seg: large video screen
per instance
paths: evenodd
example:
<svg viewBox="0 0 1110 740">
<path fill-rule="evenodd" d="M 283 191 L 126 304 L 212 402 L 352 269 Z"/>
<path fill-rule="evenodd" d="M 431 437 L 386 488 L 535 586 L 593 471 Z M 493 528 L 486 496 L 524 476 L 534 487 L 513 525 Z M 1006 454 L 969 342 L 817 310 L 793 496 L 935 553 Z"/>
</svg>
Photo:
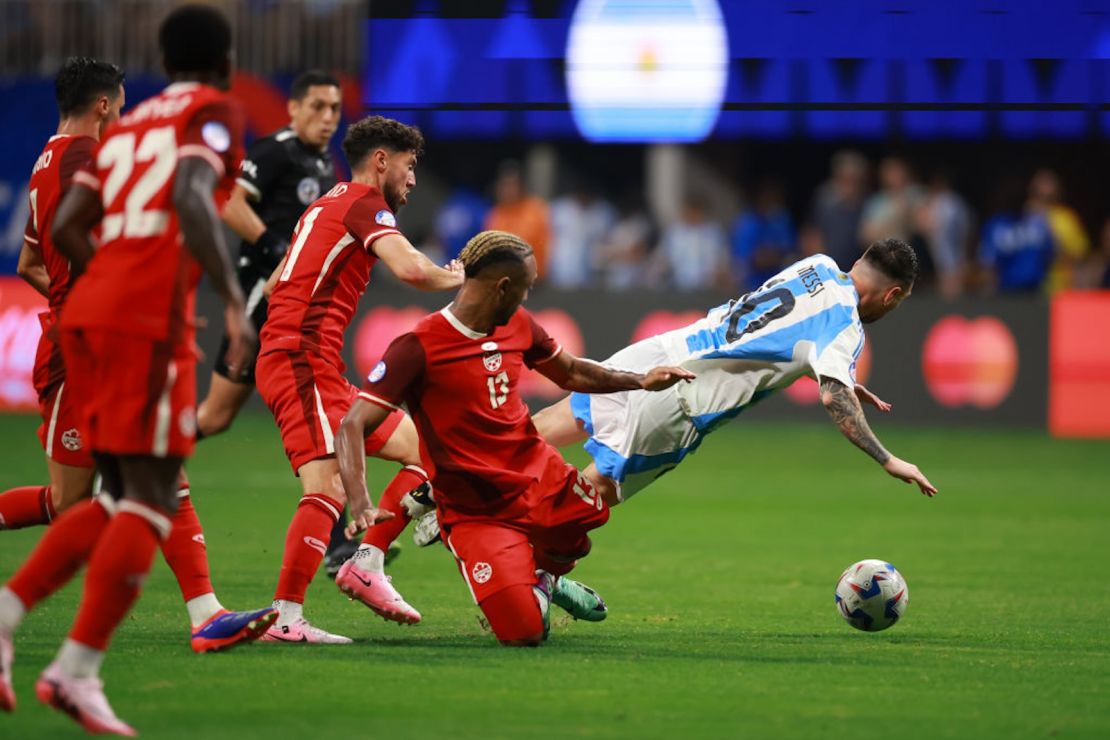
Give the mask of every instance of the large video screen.
<svg viewBox="0 0 1110 740">
<path fill-rule="evenodd" d="M 368 20 L 363 99 L 368 109 L 421 125 L 439 138 L 580 138 L 606 142 L 697 141 L 707 138 L 767 137 L 878 138 L 1082 137 L 1110 132 L 1110 4 L 1104 0 L 723 0 L 630 0 L 417 2 L 373 2 Z"/>
</svg>

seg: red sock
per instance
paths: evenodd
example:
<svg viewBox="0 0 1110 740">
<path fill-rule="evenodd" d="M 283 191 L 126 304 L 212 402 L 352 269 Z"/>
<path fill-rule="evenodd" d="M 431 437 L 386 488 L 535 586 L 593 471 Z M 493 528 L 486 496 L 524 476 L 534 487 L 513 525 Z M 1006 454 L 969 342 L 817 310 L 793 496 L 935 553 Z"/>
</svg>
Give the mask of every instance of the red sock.
<svg viewBox="0 0 1110 740">
<path fill-rule="evenodd" d="M 93 553 L 86 577 L 85 587 L 77 616 L 69 636 L 71 640 L 101 651 L 105 650 L 115 630 L 133 605 L 150 570 L 159 540 L 170 532 L 170 518 L 164 512 L 128 499 L 120 502 L 120 511 L 111 520 Z"/>
<path fill-rule="evenodd" d="M 65 585 L 82 565 L 87 562 L 98 540 L 110 521 L 108 512 L 100 501 L 95 498 L 77 503 L 66 511 L 47 529 L 30 556 L 6 585 L 21 599 L 28 610 L 36 604 Z"/>
<path fill-rule="evenodd" d="M 9 490 L 0 494 L 0 529 L 18 529 L 32 526 L 49 524 L 54 518 L 56 514 L 50 487 L 28 486 Z"/>
<path fill-rule="evenodd" d="M 190 496 L 179 496 L 179 508 L 171 520 L 172 528 L 169 537 L 161 542 L 161 548 L 164 558 L 176 577 L 184 600 L 187 602 L 204 594 L 213 593 L 203 531 Z"/>
<path fill-rule="evenodd" d="M 378 507 L 396 514 L 393 519 L 375 525 L 369 529 L 363 539 L 363 544 L 372 545 L 379 548 L 384 552 L 406 527 L 410 519 L 400 503 L 402 496 L 428 480 L 427 474 L 421 469 L 414 466 L 405 466 L 395 476 L 382 494 Z"/>
<path fill-rule="evenodd" d="M 303 603 L 306 591 L 324 556 L 330 539 L 331 528 L 338 519 L 343 508 L 341 503 L 323 494 L 313 493 L 302 496 L 286 535 L 283 561 L 274 599 Z"/>
</svg>

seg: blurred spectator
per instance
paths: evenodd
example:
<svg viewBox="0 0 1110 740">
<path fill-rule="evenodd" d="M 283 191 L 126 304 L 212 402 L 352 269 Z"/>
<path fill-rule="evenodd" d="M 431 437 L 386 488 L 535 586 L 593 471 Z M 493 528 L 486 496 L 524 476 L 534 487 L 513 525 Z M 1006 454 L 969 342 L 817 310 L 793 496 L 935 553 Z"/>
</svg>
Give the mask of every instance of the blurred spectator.
<svg viewBox="0 0 1110 740">
<path fill-rule="evenodd" d="M 737 218 L 732 231 L 731 254 L 735 281 L 744 291 L 756 289 L 792 261 L 795 248 L 795 236 L 792 218 L 786 208 L 781 186 L 777 181 L 768 180 L 760 184 L 755 196 L 753 207 L 744 210 Z"/>
<path fill-rule="evenodd" d="M 1085 278 L 1082 282 L 1081 287 L 1110 289 L 1110 219 L 1106 219 L 1103 225 L 1098 248 L 1094 250 L 1086 264 L 1084 272 Z"/>
<path fill-rule="evenodd" d="M 552 241 L 548 262 L 548 279 L 550 284 L 563 289 L 583 288 L 593 283 L 597 250 L 612 228 L 616 220 L 616 209 L 601 197 L 596 188 L 582 180 L 575 180 L 567 194 L 553 201 L 550 208 Z"/>
<path fill-rule="evenodd" d="M 1026 207 L 1022 212 L 1014 204 L 1019 198 L 1020 188 L 1014 183 L 1004 183 L 999 189 L 1002 208 L 984 224 L 979 253 L 979 263 L 987 272 L 984 286 L 989 291 L 1012 293 L 1037 291 L 1045 281 L 1053 256 L 1054 248 L 1051 230 L 1046 217 L 1041 211 Z"/>
<path fill-rule="evenodd" d="M 467 188 L 461 188 L 454 191 L 442 205 L 435 219 L 434 232 L 436 238 L 442 247 L 445 259 L 449 261 L 456 258 L 470 238 L 481 230 L 489 209 L 489 202 L 477 193 Z"/>
<path fill-rule="evenodd" d="M 500 166 L 495 186 L 496 203 L 487 216 L 484 228 L 512 233 L 523 239 L 533 248 L 540 277 L 545 275 L 549 265 L 548 250 L 550 235 L 548 204 L 538 197 L 528 194 L 524 185 L 522 172 L 519 163 L 507 160 Z"/>
<path fill-rule="evenodd" d="M 1042 169 L 1035 173 L 1030 182 L 1028 208 L 1044 215 L 1051 230 L 1056 251 L 1046 287 L 1049 293 L 1077 286 L 1077 269 L 1090 252 L 1090 239 L 1075 211 L 1062 203 L 1062 189 L 1060 180 L 1054 171 Z"/>
<path fill-rule="evenodd" d="M 636 192 L 629 192 L 621 200 L 619 218 L 595 254 L 595 268 L 600 273 L 603 287 L 608 290 L 627 290 L 639 287 L 645 283 L 650 251 L 654 243 L 655 233 L 654 225 L 645 208 L 641 196 Z"/>
<path fill-rule="evenodd" d="M 685 201 L 679 218 L 664 230 L 661 240 L 657 266 L 665 272 L 671 285 L 680 290 L 692 290 L 716 287 L 730 287 L 731 281 L 728 274 L 728 244 L 726 232 L 722 225 L 711 218 L 704 200 L 698 196 L 689 196 Z"/>
<path fill-rule="evenodd" d="M 957 297 L 962 291 L 966 275 L 966 254 L 972 227 L 970 210 L 961 196 L 952 189 L 950 179 L 946 173 L 939 171 L 930 179 L 928 191 L 917 214 L 918 227 L 924 238 L 937 273 L 938 289 L 941 295 L 949 299 Z"/>
<path fill-rule="evenodd" d="M 914 216 L 919 206 L 924 202 L 925 194 L 921 186 L 915 183 L 908 164 L 900 157 L 888 156 L 881 161 L 879 168 L 879 190 L 868 199 L 864 207 L 860 228 L 860 245 L 865 246 L 877 240 L 893 237 L 910 243 L 917 232 Z"/>
<path fill-rule="evenodd" d="M 832 172 L 830 179 L 820 186 L 816 194 L 811 218 L 821 235 L 822 245 L 820 251 L 832 257 L 842 269 L 849 269 L 861 252 L 859 242 L 859 226 L 866 195 L 868 171 L 867 160 L 860 154 L 849 149 L 834 154 L 831 165 Z"/>
</svg>

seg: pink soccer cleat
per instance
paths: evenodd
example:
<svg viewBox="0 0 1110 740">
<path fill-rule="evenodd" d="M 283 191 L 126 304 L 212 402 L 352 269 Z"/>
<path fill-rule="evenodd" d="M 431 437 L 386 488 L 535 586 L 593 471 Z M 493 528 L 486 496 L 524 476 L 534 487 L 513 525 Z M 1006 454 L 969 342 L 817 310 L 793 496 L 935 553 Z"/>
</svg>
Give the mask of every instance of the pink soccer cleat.
<svg viewBox="0 0 1110 740">
<path fill-rule="evenodd" d="M 63 673 L 53 662 L 44 671 L 36 684 L 36 694 L 41 702 L 70 716 L 90 734 L 114 734 L 131 737 L 137 736 L 137 732 L 117 717 L 110 706 L 104 693 L 102 681 L 97 678 L 74 678 Z"/>
<path fill-rule="evenodd" d="M 326 644 L 348 644 L 352 642 L 351 638 L 331 633 L 312 625 L 302 617 L 289 625 L 281 626 L 275 623 L 259 638 L 260 642 L 305 643 Z"/>
<path fill-rule="evenodd" d="M 348 560 L 340 569 L 336 578 L 336 583 L 340 590 L 350 598 L 359 601 L 383 618 L 403 624 L 418 624 L 422 618 L 421 614 L 407 603 L 392 585 L 390 577 L 380 573 L 370 573 L 354 566 L 354 560 Z"/>
<path fill-rule="evenodd" d="M 14 649 L 10 635 L 0 631 L 0 710 L 7 712 L 15 711 L 16 699 L 12 683 L 11 673 L 14 656 Z"/>
</svg>

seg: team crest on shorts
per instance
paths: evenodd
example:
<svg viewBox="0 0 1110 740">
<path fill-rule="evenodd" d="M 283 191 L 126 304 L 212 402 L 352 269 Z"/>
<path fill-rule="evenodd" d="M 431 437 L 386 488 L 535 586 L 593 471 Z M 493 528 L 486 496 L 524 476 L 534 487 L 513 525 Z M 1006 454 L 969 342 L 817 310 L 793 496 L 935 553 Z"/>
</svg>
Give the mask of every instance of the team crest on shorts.
<svg viewBox="0 0 1110 740">
<path fill-rule="evenodd" d="M 492 576 L 493 571 L 492 566 L 488 563 L 479 561 L 475 564 L 472 570 L 472 576 L 475 583 L 482 584 L 488 582 Z"/>
<path fill-rule="evenodd" d="M 500 369 L 502 365 L 502 354 L 498 351 L 494 351 L 490 352 L 486 352 L 483 356 L 483 364 L 487 371 L 494 372 Z"/>
<path fill-rule="evenodd" d="M 396 220 L 393 213 L 385 209 L 381 209 L 375 216 L 375 221 L 377 224 L 389 227 L 396 227 Z"/>
<path fill-rule="evenodd" d="M 298 183 L 297 190 L 298 198 L 302 204 L 307 205 L 316 200 L 320 194 L 320 186 L 318 180 L 313 177 L 305 177 Z"/>
<path fill-rule="evenodd" d="M 180 433 L 186 438 L 190 438 L 195 436 L 197 428 L 196 413 L 193 407 L 188 407 L 181 410 L 178 417 L 178 425 Z"/>
<path fill-rule="evenodd" d="M 60 439 L 63 447 L 69 451 L 79 451 L 82 447 L 82 442 L 80 434 L 76 428 L 72 428 L 63 432 Z"/>
</svg>

